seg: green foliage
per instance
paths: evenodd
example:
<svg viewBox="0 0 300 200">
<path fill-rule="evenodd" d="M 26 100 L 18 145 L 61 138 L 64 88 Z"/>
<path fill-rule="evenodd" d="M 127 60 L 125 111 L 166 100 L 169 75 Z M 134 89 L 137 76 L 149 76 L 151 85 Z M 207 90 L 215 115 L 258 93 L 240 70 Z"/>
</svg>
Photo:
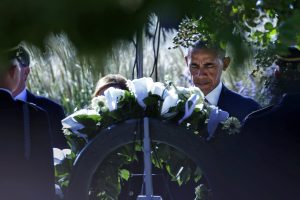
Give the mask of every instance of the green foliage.
<svg viewBox="0 0 300 200">
<path fill-rule="evenodd" d="M 61 34 L 59 35 L 51 35 L 45 43 L 45 51 L 42 51 L 37 47 L 27 44 L 26 45 L 30 52 L 31 56 L 31 70 L 28 82 L 28 88 L 36 94 L 48 97 L 62 104 L 66 113 L 72 113 L 75 109 L 84 107 L 91 99 L 91 95 L 94 88 L 94 84 L 98 79 L 100 72 L 91 66 L 97 64 L 89 57 L 80 57 L 74 45 L 70 42 L 65 34 Z"/>
<path fill-rule="evenodd" d="M 70 141 L 71 145 L 78 145 L 76 140 L 82 138 L 86 143 L 93 139 L 96 135 L 90 134 L 91 130 L 98 134 L 103 130 L 120 122 L 132 118 L 136 118 L 151 117 L 169 121 L 178 124 L 179 120 L 186 114 L 185 105 L 192 106 L 192 99 L 196 99 L 192 108 L 192 114 L 188 116 L 186 120 L 180 123 L 179 125 L 191 130 L 191 134 L 197 134 L 197 137 L 207 138 L 206 121 L 212 108 L 207 104 L 204 103 L 202 92 L 197 88 L 186 88 L 176 87 L 171 84 L 165 84 L 154 83 L 151 78 L 142 78 L 127 82 L 129 86 L 129 92 L 114 88 L 109 88 L 104 96 L 98 96 L 92 99 L 92 105 L 87 109 L 83 109 L 76 112 L 63 121 L 66 128 L 73 132 L 73 137 L 68 136 L 67 138 L 76 142 Z M 136 151 L 142 151 L 143 147 L 140 143 L 141 138 L 138 138 L 133 144 L 127 145 L 110 154 L 103 162 L 95 174 L 92 181 L 90 191 L 90 195 L 92 199 L 116 199 L 120 191 L 121 183 L 129 179 L 131 171 L 129 164 L 137 161 Z M 152 163 L 157 167 L 167 171 L 171 179 L 181 185 L 191 181 L 197 182 L 201 179 L 202 175 L 201 169 L 197 167 L 191 159 L 181 152 L 165 144 L 156 143 L 152 143 L 153 152 L 151 156 Z M 83 146 L 76 146 L 76 153 L 78 153 Z M 91 127 L 80 128 L 83 126 L 89 126 Z M 144 105 L 139 102 L 143 100 Z M 232 127 L 229 122 L 228 127 Z"/>
<path fill-rule="evenodd" d="M 121 182 L 127 181 L 130 176 L 130 170 L 126 169 L 128 165 L 137 159 L 132 145 L 136 145 L 131 143 L 131 145 L 127 145 L 118 149 L 110 154 L 102 163 L 97 170 L 93 178 L 90 189 L 90 193 L 89 195 L 90 199 L 97 199 L 106 200 L 117 199 L 120 192 Z"/>
<path fill-rule="evenodd" d="M 97 81 L 105 74 L 114 73 L 119 73 L 130 79 L 132 74 L 132 70 L 135 54 L 135 48 L 132 42 L 118 41 L 105 55 L 97 54 L 99 57 L 91 56 L 84 56 L 80 54 L 65 34 L 59 34 L 57 35 L 51 35 L 45 42 L 45 46 L 42 50 L 32 45 L 26 44 L 27 49 L 29 49 L 31 56 L 31 71 L 28 80 L 28 87 L 33 93 L 47 97 L 62 104 L 67 115 L 74 112 L 79 108 L 82 108 L 89 104 Z M 185 66 L 184 59 L 182 52 L 178 49 L 169 50 L 170 42 L 175 31 L 162 31 L 166 38 L 161 40 L 159 56 L 167 59 L 159 59 L 158 68 L 158 79 L 163 81 L 167 78 L 175 82 L 179 81 L 180 74 Z M 144 73 L 146 77 L 151 71 L 153 66 L 152 39 L 145 39 L 144 62 Z"/>
<path fill-rule="evenodd" d="M 74 117 L 76 121 L 77 121 L 83 125 L 84 125 L 84 127 L 81 131 L 87 135 L 89 137 L 91 137 L 91 135 L 95 135 L 97 130 L 99 130 L 99 126 L 98 122 L 101 120 L 101 116 L 97 115 L 78 115 Z"/>
<path fill-rule="evenodd" d="M 212 198 L 212 193 L 205 185 L 201 184 L 200 185 L 196 187 L 195 192 L 196 198 L 193 200 L 211 200 Z"/>
<path fill-rule="evenodd" d="M 224 44 L 229 44 L 232 48 L 233 57 L 240 59 L 238 63 L 241 63 L 247 52 L 242 49 L 244 49 L 242 43 L 245 43 L 255 49 L 260 48 L 266 49 L 275 44 L 275 48 L 279 53 L 288 46 L 293 45 L 299 45 L 299 38 L 300 32 L 298 24 L 300 20 L 299 10 L 299 2 L 291 0 L 289 1 L 279 1 L 277 4 L 270 1 L 216 1 L 210 1 L 209 9 L 211 7 L 210 14 L 204 13 L 198 13 L 197 17 L 189 15 L 189 18 L 184 19 L 180 24 L 178 33 L 174 40 L 175 45 L 187 47 L 198 39 L 211 41 L 212 45 L 224 48 Z"/>
</svg>

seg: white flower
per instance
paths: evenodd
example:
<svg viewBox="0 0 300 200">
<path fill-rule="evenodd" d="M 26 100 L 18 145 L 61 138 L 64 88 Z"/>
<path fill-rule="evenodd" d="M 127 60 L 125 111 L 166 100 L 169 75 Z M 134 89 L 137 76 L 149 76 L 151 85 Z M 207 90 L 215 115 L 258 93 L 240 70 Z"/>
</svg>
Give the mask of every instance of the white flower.
<svg viewBox="0 0 300 200">
<path fill-rule="evenodd" d="M 91 107 L 98 112 L 100 111 L 100 107 L 104 106 L 107 107 L 107 104 L 106 97 L 102 95 L 101 96 L 97 96 L 93 98 L 91 103 Z"/>
<path fill-rule="evenodd" d="M 196 104 L 195 108 L 198 108 L 199 110 L 203 110 L 204 106 L 203 102 L 201 103 Z"/>
<path fill-rule="evenodd" d="M 168 96 L 168 91 L 163 83 L 159 82 L 155 82 L 152 87 L 151 89 L 151 93 L 159 96 L 163 99 L 167 98 L 165 97 Z"/>
<path fill-rule="evenodd" d="M 229 113 L 218 108 L 218 107 L 211 105 L 210 107 L 210 111 L 208 123 L 207 128 L 209 136 L 208 139 L 212 138 L 218 125 L 220 122 L 224 122 L 229 116 Z"/>
<path fill-rule="evenodd" d="M 201 99 L 204 99 L 204 95 L 202 91 L 197 87 L 189 87 L 189 89 L 191 94 L 195 94 L 199 96 L 200 96 Z"/>
<path fill-rule="evenodd" d="M 153 86 L 154 82 L 153 82 L 152 78 L 148 78 L 144 77 L 143 78 L 137 79 L 131 81 L 127 81 L 127 84 L 130 90 L 134 95 L 136 97 L 138 104 L 144 108 L 146 107 L 146 106 L 143 101 L 146 97 L 148 97 L 150 91 Z"/>
<path fill-rule="evenodd" d="M 166 115 L 171 107 L 175 107 L 177 105 L 179 98 L 178 100 L 178 96 L 177 94 L 173 92 L 169 92 L 164 101 L 163 102 L 162 108 L 161 111 L 161 115 L 164 116 Z"/>
<path fill-rule="evenodd" d="M 204 95 L 202 91 L 197 87 L 191 87 L 187 88 L 183 87 L 176 87 L 177 91 L 177 92 L 179 95 L 183 95 L 187 98 L 188 98 L 192 95 L 195 94 L 199 96 L 200 96 L 201 99 L 205 98 L 204 97 Z"/>
<path fill-rule="evenodd" d="M 53 148 L 53 155 L 54 161 L 54 165 L 61 164 L 64 159 L 68 157 L 67 156 L 71 154 L 71 150 L 69 149 L 64 149 L 62 150 L 57 148 Z"/>
<path fill-rule="evenodd" d="M 241 123 L 240 122 L 237 118 L 233 117 L 229 117 L 223 124 L 222 130 L 226 131 L 229 135 L 239 133 L 241 127 Z"/>
<path fill-rule="evenodd" d="M 108 111 L 112 111 L 116 109 L 117 109 L 117 104 L 120 100 L 121 99 L 124 97 L 125 93 L 125 91 L 124 90 L 112 87 L 111 87 L 106 90 L 105 89 L 104 95 L 106 99 L 108 109 L 110 110 Z"/>
<path fill-rule="evenodd" d="M 190 90 L 188 88 L 182 87 L 176 87 L 177 91 L 176 91 L 179 95 L 183 95 L 188 98 L 190 95 Z"/>
</svg>

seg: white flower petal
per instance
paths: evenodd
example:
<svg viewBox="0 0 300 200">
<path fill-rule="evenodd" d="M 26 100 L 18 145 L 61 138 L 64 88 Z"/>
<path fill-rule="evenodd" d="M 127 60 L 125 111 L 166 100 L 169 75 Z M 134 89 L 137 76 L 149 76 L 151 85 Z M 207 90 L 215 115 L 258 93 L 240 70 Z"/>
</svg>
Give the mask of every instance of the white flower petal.
<svg viewBox="0 0 300 200">
<path fill-rule="evenodd" d="M 148 95 L 150 91 L 154 84 L 152 78 L 147 78 L 143 77 L 143 78 L 132 80 L 134 81 L 129 82 L 131 90 L 136 98 L 139 105 L 145 108 L 146 106 L 143 101 Z"/>
<path fill-rule="evenodd" d="M 195 94 L 200 96 L 201 99 L 204 99 L 204 95 L 202 91 L 197 87 L 190 87 L 189 89 L 191 94 Z"/>
<path fill-rule="evenodd" d="M 177 105 L 178 99 L 178 95 L 174 93 L 169 93 L 169 94 L 165 99 L 163 102 L 162 108 L 161 111 L 161 115 L 163 115 L 167 113 L 171 107 L 175 107 Z"/>
<path fill-rule="evenodd" d="M 62 151 L 65 157 L 67 157 L 68 154 L 69 156 L 72 152 L 71 149 L 63 149 Z"/>
<path fill-rule="evenodd" d="M 107 106 L 110 111 L 112 111 L 116 109 L 117 109 L 117 104 L 122 97 L 124 96 L 125 92 L 126 91 L 117 88 L 111 87 L 106 90 L 105 89 L 104 95 L 106 99 L 107 103 Z"/>
<path fill-rule="evenodd" d="M 107 102 L 105 96 L 101 95 L 101 96 L 94 97 L 92 100 L 91 106 L 94 110 L 98 112 L 100 111 L 99 104 L 100 102 L 105 106 L 107 107 Z"/>
<path fill-rule="evenodd" d="M 157 82 L 156 81 L 153 85 L 153 87 L 151 89 L 151 93 L 159 96 L 163 99 L 169 94 L 167 94 L 168 92 L 167 90 L 163 83 Z"/>
<path fill-rule="evenodd" d="M 57 148 L 53 148 L 53 151 L 54 165 L 62 164 L 61 163 L 65 158 L 65 156 L 62 150 Z"/>
</svg>

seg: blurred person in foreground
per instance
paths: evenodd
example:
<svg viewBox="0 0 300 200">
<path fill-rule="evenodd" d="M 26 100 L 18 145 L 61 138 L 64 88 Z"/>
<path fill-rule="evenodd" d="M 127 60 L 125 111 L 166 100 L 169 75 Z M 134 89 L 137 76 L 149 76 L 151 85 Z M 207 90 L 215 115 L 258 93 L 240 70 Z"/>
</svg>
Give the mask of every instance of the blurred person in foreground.
<svg viewBox="0 0 300 200">
<path fill-rule="evenodd" d="M 35 199 L 52 200 L 54 197 L 54 180 L 53 155 L 51 145 L 49 121 L 47 113 L 41 109 L 32 104 L 13 99 L 12 93 L 17 89 L 21 76 L 22 67 L 25 67 L 25 62 L 18 49 L 0 52 L 0 124 L 1 128 L 0 153 L 1 157 L 0 174 L 0 199 L 7 200 L 37 200 Z"/>
<path fill-rule="evenodd" d="M 197 87 L 204 93 L 206 101 L 210 104 L 217 106 L 221 109 L 228 112 L 232 116 L 237 117 L 241 121 L 250 113 L 256 110 L 260 109 L 260 105 L 252 99 L 241 95 L 228 89 L 221 81 L 222 71 L 225 71 L 228 67 L 230 63 L 230 58 L 225 56 L 225 52 L 221 48 L 213 47 L 209 42 L 203 41 L 198 41 L 190 48 L 186 57 L 186 61 L 192 78 L 193 84 Z"/>
<path fill-rule="evenodd" d="M 252 172 L 255 173 L 254 180 L 256 184 L 254 188 L 258 192 L 252 195 L 253 199 L 299 199 L 300 195 L 300 128 L 299 124 L 300 104 L 300 50 L 293 46 L 288 48 L 289 54 L 277 56 L 276 64 L 278 65 L 279 69 L 275 78 L 274 87 L 276 87 L 282 96 L 280 101 L 273 105 L 259 111 L 253 113 L 246 118 L 242 131 L 242 135 L 245 141 L 244 148 L 253 156 L 251 162 L 256 164 Z"/>
<path fill-rule="evenodd" d="M 241 199 L 246 200 L 286 200 L 284 199 L 294 200 L 299 199 L 300 195 L 300 132 L 299 120 L 300 106 L 300 51 L 295 47 L 289 47 L 289 54 L 279 56 L 276 62 L 279 68 L 280 76 L 275 77 L 274 87 L 286 88 L 286 90 L 281 90 L 283 95 L 278 103 L 252 113 L 246 117 L 241 132 L 230 137 L 223 137 L 222 140 L 217 141 L 220 154 L 218 159 L 220 163 L 224 180 L 225 180 L 231 191 L 226 191 L 229 195 L 223 199 L 237 200 Z M 292 86 L 288 87 L 281 85 L 276 85 L 280 82 Z"/>
<path fill-rule="evenodd" d="M 20 81 L 17 88 L 13 93 L 13 95 L 16 99 L 32 103 L 40 107 L 45 110 L 48 114 L 50 120 L 51 126 L 51 130 L 52 134 L 51 135 L 52 139 L 53 147 L 61 149 L 68 148 L 67 142 L 64 136 L 62 129 L 62 125 L 61 120 L 65 118 L 65 114 L 62 106 L 49 99 L 45 97 L 35 95 L 30 92 L 26 87 L 26 82 L 30 73 L 30 56 L 23 46 L 18 46 L 17 48 L 19 52 L 20 58 L 21 56 L 24 62 L 24 66 L 21 69 L 21 74 Z"/>
</svg>

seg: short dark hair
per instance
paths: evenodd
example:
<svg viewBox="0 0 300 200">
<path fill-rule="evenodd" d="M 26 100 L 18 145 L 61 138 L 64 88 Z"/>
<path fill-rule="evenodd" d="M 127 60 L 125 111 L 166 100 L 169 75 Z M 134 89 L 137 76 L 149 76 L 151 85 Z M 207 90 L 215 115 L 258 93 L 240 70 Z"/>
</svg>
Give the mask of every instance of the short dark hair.
<svg viewBox="0 0 300 200">
<path fill-rule="evenodd" d="M 15 61 L 19 64 L 17 65 L 21 67 L 25 67 L 29 66 L 30 62 L 30 58 L 29 54 L 25 49 L 25 48 L 19 45 L 20 46 L 18 46 L 8 49 L 0 51 L 0 64 L 1 70 L 7 69 L 13 65 L 15 65 Z"/>
<path fill-rule="evenodd" d="M 275 96 L 272 103 L 276 101 L 279 96 L 280 98 L 282 94 L 287 93 L 299 93 L 300 91 L 300 50 L 295 47 L 296 46 L 290 46 L 286 54 L 279 55 L 275 56 L 277 57 L 276 64 L 278 65 L 279 69 L 278 74 L 273 81 L 275 82 L 271 84 L 274 87 L 270 89 Z"/>
<path fill-rule="evenodd" d="M 19 62 L 21 67 L 28 67 L 30 64 L 30 58 L 29 54 L 25 49 L 25 48 L 21 46 L 18 46 L 12 50 L 12 59 L 14 59 L 14 58 Z"/>
<path fill-rule="evenodd" d="M 206 49 L 211 50 L 216 53 L 217 53 L 217 55 L 223 58 L 224 56 L 225 58 L 225 51 L 221 48 L 219 46 L 215 45 L 211 42 L 207 40 L 200 40 L 191 45 L 191 47 L 189 49 L 188 56 L 190 55 L 191 51 L 196 50 Z"/>
</svg>

